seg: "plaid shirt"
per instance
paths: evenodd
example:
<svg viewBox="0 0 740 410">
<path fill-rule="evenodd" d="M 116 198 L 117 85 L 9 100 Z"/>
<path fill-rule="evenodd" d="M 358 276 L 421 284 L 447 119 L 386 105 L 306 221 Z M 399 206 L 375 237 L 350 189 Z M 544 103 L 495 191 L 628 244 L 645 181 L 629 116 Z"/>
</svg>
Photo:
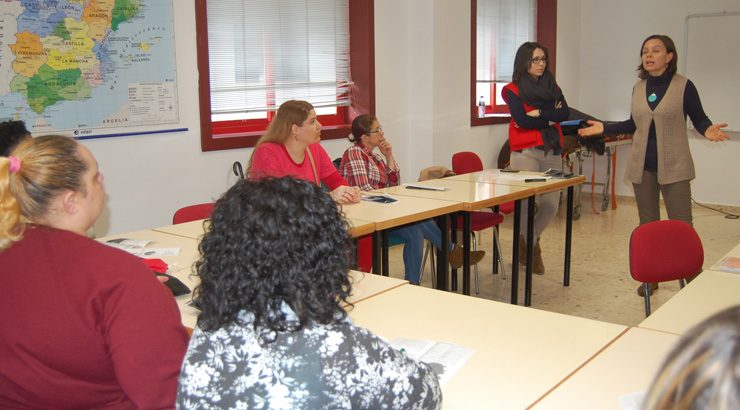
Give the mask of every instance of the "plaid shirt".
<svg viewBox="0 0 740 410">
<path fill-rule="evenodd" d="M 343 155 L 340 167 L 340 173 L 350 185 L 359 187 L 362 191 L 366 191 L 398 185 L 400 178 L 400 169 L 391 170 L 380 155 L 373 153 L 371 148 L 366 147 L 359 143 L 347 149 Z"/>
</svg>

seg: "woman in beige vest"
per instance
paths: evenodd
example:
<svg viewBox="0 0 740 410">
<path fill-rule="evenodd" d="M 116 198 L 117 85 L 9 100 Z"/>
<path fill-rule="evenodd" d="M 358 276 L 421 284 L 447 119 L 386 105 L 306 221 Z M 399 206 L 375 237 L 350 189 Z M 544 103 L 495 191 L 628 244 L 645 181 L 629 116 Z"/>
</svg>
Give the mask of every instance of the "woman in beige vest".
<svg viewBox="0 0 740 410">
<path fill-rule="evenodd" d="M 675 45 L 670 37 L 663 35 L 652 35 L 644 40 L 640 51 L 641 63 L 638 68 L 640 80 L 634 85 L 630 120 L 606 125 L 597 121 L 588 121 L 590 127 L 579 129 L 579 134 L 584 137 L 602 134 L 619 134 L 634 133 L 626 176 L 633 184 L 640 222 L 642 224 L 660 219 L 659 195 L 663 195 L 668 219 L 680 220 L 692 224 L 690 181 L 696 176 L 689 148 L 686 118 L 688 114 L 696 130 L 702 135 L 713 142 L 726 140 L 729 136 L 721 130 L 728 124 L 712 124 L 704 112 L 697 90 L 691 81 L 677 73 L 677 54 Z M 650 294 L 657 287 L 656 283 L 650 285 Z M 642 296 L 642 285 L 637 291 Z"/>
</svg>

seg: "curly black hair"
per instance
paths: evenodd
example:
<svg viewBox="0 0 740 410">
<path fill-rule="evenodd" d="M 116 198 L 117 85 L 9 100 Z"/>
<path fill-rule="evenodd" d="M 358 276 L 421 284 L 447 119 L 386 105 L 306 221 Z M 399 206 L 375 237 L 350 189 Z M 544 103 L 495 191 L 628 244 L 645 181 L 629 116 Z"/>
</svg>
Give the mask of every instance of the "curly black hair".
<svg viewBox="0 0 740 410">
<path fill-rule="evenodd" d="M 347 224 L 338 207 L 324 189 L 305 181 L 286 177 L 239 181 L 217 201 L 210 220 L 210 226 L 200 244 L 201 258 L 195 265 L 201 282 L 194 292 L 193 304 L 201 311 L 197 326 L 206 331 L 214 331 L 237 321 L 239 312 L 245 310 L 255 315 L 254 328 L 260 330 L 265 343 L 271 342 L 278 331 L 296 332 L 310 322 L 327 324 L 344 319 L 346 312 L 342 307 L 352 290 L 348 275 L 352 257 L 352 246 Z M 296 313 L 299 322 L 287 320 L 280 308 L 283 301 Z"/>
</svg>

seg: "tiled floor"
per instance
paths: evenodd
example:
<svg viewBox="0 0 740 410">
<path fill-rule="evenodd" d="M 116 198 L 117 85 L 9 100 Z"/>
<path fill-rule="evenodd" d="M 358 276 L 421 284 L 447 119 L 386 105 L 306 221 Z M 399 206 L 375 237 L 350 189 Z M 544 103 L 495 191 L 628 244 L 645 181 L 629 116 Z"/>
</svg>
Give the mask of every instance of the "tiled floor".
<svg viewBox="0 0 740 410">
<path fill-rule="evenodd" d="M 546 270 L 546 274 L 542 276 L 535 275 L 533 281 L 532 307 L 545 310 L 632 326 L 639 324 L 644 318 L 644 301 L 636 293 L 637 283 L 630 277 L 628 263 L 628 248 L 629 236 L 638 223 L 636 207 L 632 198 L 619 198 L 618 210 L 610 210 L 596 214 L 591 209 L 590 194 L 583 193 L 581 218 L 574 222 L 571 267 L 571 282 L 569 287 L 562 287 L 565 220 L 564 202 L 557 217 L 544 233 L 541 242 Z M 703 242 L 705 255 L 704 267 L 709 268 L 740 241 L 740 220 L 725 219 L 723 215 L 694 205 L 694 225 Z M 490 230 L 483 233 L 481 248 L 487 251 L 487 255 L 480 265 L 480 297 L 508 302 L 510 297 L 510 276 L 503 280 L 502 275 L 492 275 L 492 235 Z M 500 230 L 503 251 L 509 273 L 511 265 L 512 217 L 507 217 Z M 653 311 L 678 291 L 678 282 L 661 285 L 651 299 Z M 395 246 L 390 253 L 391 276 L 403 278 L 402 246 Z M 423 286 L 432 287 L 428 262 L 422 282 Z M 520 269 L 520 304 L 523 304 L 523 269 Z M 599 210 L 601 202 L 597 196 L 596 201 Z M 736 214 L 739 209 L 728 209 Z"/>
</svg>

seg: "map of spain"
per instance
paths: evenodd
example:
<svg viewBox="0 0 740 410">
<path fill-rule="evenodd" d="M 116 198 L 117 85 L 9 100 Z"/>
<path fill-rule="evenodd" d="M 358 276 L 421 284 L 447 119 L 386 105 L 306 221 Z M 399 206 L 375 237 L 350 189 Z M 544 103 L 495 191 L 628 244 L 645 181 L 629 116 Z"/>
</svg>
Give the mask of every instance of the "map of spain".
<svg viewBox="0 0 740 410">
<path fill-rule="evenodd" d="M 178 122 L 172 0 L 3 0 L 0 5 L 0 119 L 24 119 L 34 132 L 67 130 L 89 135 L 105 128 L 160 125 Z"/>
</svg>

